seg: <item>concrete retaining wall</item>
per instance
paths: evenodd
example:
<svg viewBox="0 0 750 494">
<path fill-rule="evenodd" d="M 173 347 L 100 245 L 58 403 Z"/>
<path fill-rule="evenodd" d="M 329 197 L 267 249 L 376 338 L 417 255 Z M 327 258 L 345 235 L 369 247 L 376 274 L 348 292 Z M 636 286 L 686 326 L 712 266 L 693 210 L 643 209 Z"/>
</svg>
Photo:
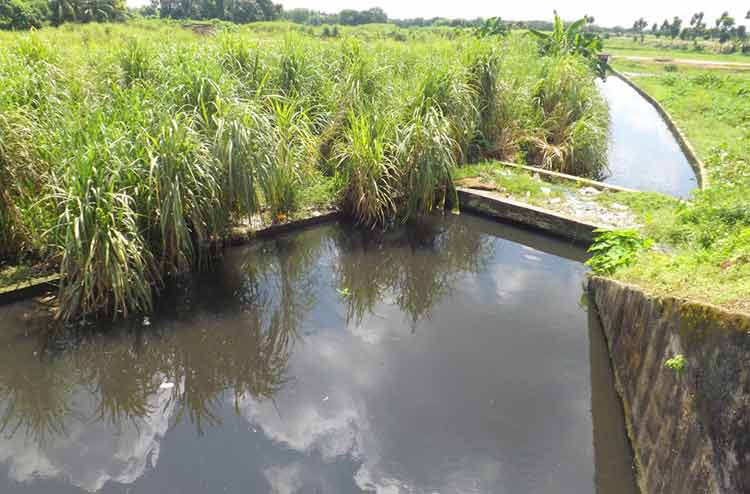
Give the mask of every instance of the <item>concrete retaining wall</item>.
<svg viewBox="0 0 750 494">
<path fill-rule="evenodd" d="M 524 203 L 505 198 L 500 198 L 490 192 L 478 190 L 457 188 L 461 210 L 473 212 L 537 229 L 574 242 L 583 245 L 589 245 L 593 240 L 595 230 L 604 226 L 585 222 Z"/>
<path fill-rule="evenodd" d="M 600 315 L 612 359 L 618 390 L 622 398 L 628 431 L 634 451 L 641 491 L 645 494 L 750 494 L 750 318 L 714 307 L 677 299 L 652 297 L 635 288 L 611 280 L 595 277 L 590 279 L 589 289 Z M 685 355 L 686 367 L 680 372 L 665 367 L 666 360 L 676 355 Z"/>
<path fill-rule="evenodd" d="M 259 238 L 265 238 L 323 223 L 336 220 L 341 216 L 339 211 L 325 211 L 313 215 L 307 218 L 269 226 L 255 230 L 250 227 L 240 226 L 232 228 L 224 237 L 212 243 L 210 242 L 203 246 L 209 248 L 213 247 L 234 246 L 241 245 Z M 60 279 L 59 273 L 44 277 L 32 279 L 6 287 L 0 287 L 0 305 L 11 303 L 20 300 L 43 295 L 57 290 Z"/>
</svg>

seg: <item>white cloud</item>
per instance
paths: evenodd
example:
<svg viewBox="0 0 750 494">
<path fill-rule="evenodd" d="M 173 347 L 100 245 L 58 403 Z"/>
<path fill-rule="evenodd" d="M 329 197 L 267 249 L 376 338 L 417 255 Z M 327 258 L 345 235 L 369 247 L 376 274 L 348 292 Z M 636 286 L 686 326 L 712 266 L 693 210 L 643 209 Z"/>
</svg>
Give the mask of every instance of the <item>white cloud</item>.
<svg viewBox="0 0 750 494">
<path fill-rule="evenodd" d="M 109 480 L 123 484 L 131 484 L 143 474 L 148 466 L 154 467 L 159 457 L 160 443 L 167 431 L 173 407 L 169 402 L 170 390 L 161 390 L 150 397 L 148 404 L 152 412 L 144 417 L 122 422 L 120 429 L 114 428 L 106 421 L 88 422 L 69 417 L 65 436 L 52 437 L 41 445 L 20 433 L 10 437 L 0 436 L 0 464 L 8 461 L 10 478 L 18 482 L 30 482 L 37 478 L 59 478 L 89 492 L 99 491 Z M 73 397 L 83 412 L 93 411 L 94 404 L 89 393 L 85 391 Z M 162 378 L 156 377 L 158 383 Z"/>
</svg>

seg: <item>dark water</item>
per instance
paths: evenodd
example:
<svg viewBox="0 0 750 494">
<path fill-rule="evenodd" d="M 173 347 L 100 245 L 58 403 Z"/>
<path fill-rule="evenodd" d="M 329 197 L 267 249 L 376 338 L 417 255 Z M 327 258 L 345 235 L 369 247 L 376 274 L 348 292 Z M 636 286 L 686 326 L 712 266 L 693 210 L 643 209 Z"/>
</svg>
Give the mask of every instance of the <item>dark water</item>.
<svg viewBox="0 0 750 494">
<path fill-rule="evenodd" d="M 693 169 L 668 127 L 654 107 L 634 90 L 619 78 L 611 76 L 605 82 L 599 81 L 599 89 L 609 104 L 610 112 L 610 137 L 608 153 L 608 166 L 611 174 L 605 182 L 638 190 L 659 192 L 681 197 L 685 197 L 698 186 Z"/>
<path fill-rule="evenodd" d="M 0 309 L 0 493 L 55 493 L 99 492 L 116 493 L 464 493 L 635 494 L 630 455 L 600 327 L 582 302 L 583 252 L 567 244 L 464 214 L 379 236 L 338 225 L 323 226 L 234 250 L 210 274 L 172 291 L 148 325 L 139 320 L 113 326 L 107 334 L 86 330 L 76 335 L 40 331 L 47 323 L 31 302 Z"/>
</svg>

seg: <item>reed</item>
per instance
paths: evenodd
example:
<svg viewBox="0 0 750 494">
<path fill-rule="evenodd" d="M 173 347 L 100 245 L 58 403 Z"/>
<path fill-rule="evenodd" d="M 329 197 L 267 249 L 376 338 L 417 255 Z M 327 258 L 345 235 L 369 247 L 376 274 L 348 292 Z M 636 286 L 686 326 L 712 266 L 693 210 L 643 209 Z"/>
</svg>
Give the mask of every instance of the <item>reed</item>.
<svg viewBox="0 0 750 494">
<path fill-rule="evenodd" d="M 229 225 L 266 211 L 279 222 L 310 201 L 336 203 L 365 227 L 380 228 L 443 208 L 452 195 L 452 176 L 456 167 L 489 157 L 512 159 L 548 168 L 592 176 L 604 167 L 607 109 L 597 95 L 592 68 L 578 55 L 541 55 L 533 39 L 512 33 L 502 38 L 476 39 L 469 34 L 424 31 L 407 42 L 357 32 L 333 41 L 274 25 L 221 27 L 215 36 L 202 37 L 160 21 L 108 26 L 88 25 L 45 29 L 31 34 L 4 34 L 0 52 L 0 251 L 1 257 L 18 257 L 23 251 L 55 261 L 61 269 L 60 316 L 66 320 L 103 314 L 115 317 L 149 310 L 164 280 L 203 266 L 204 247 L 220 237 Z"/>
</svg>

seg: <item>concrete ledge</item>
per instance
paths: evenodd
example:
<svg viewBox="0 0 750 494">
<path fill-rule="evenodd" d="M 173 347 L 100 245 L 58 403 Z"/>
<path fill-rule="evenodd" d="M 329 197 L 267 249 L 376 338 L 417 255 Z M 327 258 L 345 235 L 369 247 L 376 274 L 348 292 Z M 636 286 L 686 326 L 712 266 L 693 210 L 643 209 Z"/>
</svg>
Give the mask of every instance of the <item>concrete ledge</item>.
<svg viewBox="0 0 750 494">
<path fill-rule="evenodd" d="M 290 221 L 285 223 L 273 225 L 263 228 L 255 230 L 250 226 L 243 226 L 233 227 L 227 235 L 217 242 L 223 246 L 236 246 L 245 244 L 255 239 L 268 237 L 304 228 L 339 219 L 342 214 L 340 211 L 328 211 L 303 219 Z"/>
<path fill-rule="evenodd" d="M 555 180 L 560 180 L 573 182 L 577 185 L 582 185 L 589 186 L 601 191 L 620 192 L 641 192 L 634 189 L 613 185 L 597 181 L 576 176 L 529 166 L 511 163 L 510 162 L 498 161 L 504 166 L 524 170 L 533 173 L 538 173 L 540 177 Z"/>
<path fill-rule="evenodd" d="M 57 273 L 49 276 L 31 279 L 15 284 L 4 287 L 0 287 L 0 305 L 11 303 L 22 299 L 40 296 L 48 292 L 56 290 L 60 277 Z"/>
<path fill-rule="evenodd" d="M 541 208 L 509 199 L 498 197 L 490 192 L 463 188 L 458 187 L 457 191 L 461 209 L 504 220 L 538 229 L 583 245 L 589 245 L 595 237 L 594 230 L 605 227 L 599 225 L 585 222 Z"/>
<path fill-rule="evenodd" d="M 250 227 L 233 227 L 225 237 L 203 247 L 236 246 L 245 244 L 255 239 L 265 238 L 335 220 L 341 216 L 340 211 L 329 211 L 307 218 L 276 225 L 272 225 L 255 231 Z M 45 277 L 32 279 L 4 287 L 0 287 L 0 305 L 6 304 L 29 298 L 43 295 L 51 291 L 56 291 L 61 278 L 59 273 Z"/>
<path fill-rule="evenodd" d="M 590 277 L 589 292 L 599 313 L 612 360 L 617 389 L 622 398 L 627 427 L 633 448 L 641 492 L 651 494 L 697 493 L 734 494 L 750 492 L 750 332 L 750 316 L 734 313 L 712 306 L 670 297 L 653 297 L 637 287 L 599 277 Z M 681 372 L 664 367 L 666 360 L 677 355 L 685 357 L 685 365 Z"/>
<path fill-rule="evenodd" d="M 685 154 L 695 173 L 700 189 L 706 189 L 709 185 L 707 172 L 704 164 L 697 154 L 684 133 L 663 106 L 654 98 L 641 88 L 629 78 L 610 67 L 609 68 L 612 74 L 621 79 L 652 105 L 657 111 L 665 122 L 677 141 L 684 154 Z"/>
</svg>

